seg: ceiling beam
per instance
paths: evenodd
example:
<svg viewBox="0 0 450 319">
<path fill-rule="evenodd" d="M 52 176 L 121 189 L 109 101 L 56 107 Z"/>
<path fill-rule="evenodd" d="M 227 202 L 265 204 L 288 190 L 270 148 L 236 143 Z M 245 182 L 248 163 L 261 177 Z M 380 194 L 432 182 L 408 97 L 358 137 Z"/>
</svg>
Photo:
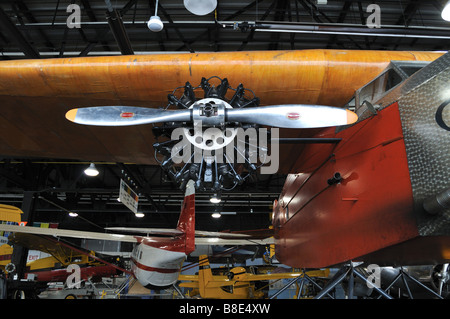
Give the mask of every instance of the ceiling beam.
<svg viewBox="0 0 450 319">
<path fill-rule="evenodd" d="M 112 7 L 110 0 L 104 0 L 107 7 L 106 15 L 107 21 L 122 54 L 125 55 L 134 55 L 134 52 L 132 48 L 130 40 L 128 36 L 124 25 L 122 19 L 121 13 Z"/>
<path fill-rule="evenodd" d="M 184 44 L 183 47 L 185 46 L 191 53 L 195 53 L 195 51 L 191 46 L 190 44 L 185 38 L 179 29 L 180 28 L 175 27 L 174 29 L 177 35 Z M 162 12 L 164 17 L 168 20 L 169 23 L 173 23 L 173 19 L 171 17 L 165 9 L 159 2 L 158 5 L 158 9 Z M 209 30 L 205 31 L 208 32 L 208 31 Z"/>
<path fill-rule="evenodd" d="M 27 58 L 36 59 L 40 58 L 39 52 L 27 41 L 24 36 L 17 28 L 7 15 L 1 7 L 0 10 L 0 24 L 3 28 L 11 37 L 18 45 L 21 50 Z"/>
<path fill-rule="evenodd" d="M 27 6 L 24 2 L 20 0 L 21 1 L 16 1 L 16 5 L 18 10 L 20 10 L 20 13 L 23 14 L 30 23 L 36 23 L 38 22 Z M 38 30 L 45 43 L 46 46 L 51 49 L 55 49 L 55 47 L 46 34 L 41 28 L 38 28 Z"/>
<path fill-rule="evenodd" d="M 126 32 L 121 16 L 116 9 L 111 11 L 107 11 L 107 20 L 111 30 L 118 45 L 120 50 L 123 55 L 134 55 L 134 52 L 132 48 L 130 40 Z"/>
</svg>

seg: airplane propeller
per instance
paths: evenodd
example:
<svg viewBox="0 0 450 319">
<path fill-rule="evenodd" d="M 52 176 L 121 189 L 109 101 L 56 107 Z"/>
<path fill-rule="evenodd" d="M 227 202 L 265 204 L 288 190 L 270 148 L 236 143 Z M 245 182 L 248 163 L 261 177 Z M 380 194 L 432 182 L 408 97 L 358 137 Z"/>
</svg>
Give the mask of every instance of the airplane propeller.
<svg viewBox="0 0 450 319">
<path fill-rule="evenodd" d="M 246 140 L 245 134 L 248 128 L 256 129 L 258 125 L 280 128 L 297 129 L 330 127 L 348 125 L 357 121 L 358 117 L 354 112 L 341 108 L 318 105 L 295 104 L 260 106 L 260 102 L 251 89 L 246 89 L 241 83 L 235 88 L 230 86 L 228 80 L 213 76 L 208 79 L 202 78 L 199 86 L 193 87 L 189 82 L 175 89 L 168 97 L 169 106 L 165 109 L 129 106 L 102 106 L 75 108 L 66 113 L 66 118 L 74 123 L 97 126 L 124 126 L 161 123 L 151 128 L 156 138 L 162 136 L 171 140 L 154 143 L 155 159 L 173 182 L 179 183 L 182 190 L 189 179 L 195 180 L 196 189 L 216 192 L 230 190 L 242 183 L 264 165 L 276 160 L 267 154 L 269 144 L 261 143 L 268 136 L 261 133 Z M 277 133 L 271 130 L 269 134 L 271 141 Z M 201 154 L 201 158 L 196 158 L 194 154 Z M 179 141 L 180 132 L 184 140 Z M 180 160 L 185 163 L 180 167 Z M 244 162 L 238 162 L 244 157 Z"/>
<path fill-rule="evenodd" d="M 276 105 L 260 107 L 242 108 L 233 108 L 223 101 L 218 99 L 206 98 L 197 102 L 190 109 L 168 110 L 127 106 L 103 106 L 72 109 L 66 113 L 66 118 L 74 123 L 99 126 L 122 126 L 169 122 L 181 122 L 202 121 L 203 126 L 218 126 L 223 125 L 227 122 L 235 122 L 256 124 L 284 128 L 315 128 L 346 125 L 356 122 L 358 117 L 354 112 L 341 108 L 317 105 Z"/>
</svg>

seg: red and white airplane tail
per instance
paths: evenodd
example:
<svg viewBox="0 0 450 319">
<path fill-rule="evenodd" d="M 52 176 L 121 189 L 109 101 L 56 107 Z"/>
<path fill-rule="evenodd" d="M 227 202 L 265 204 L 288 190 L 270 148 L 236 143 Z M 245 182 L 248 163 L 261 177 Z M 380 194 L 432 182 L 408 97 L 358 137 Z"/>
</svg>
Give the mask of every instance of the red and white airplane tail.
<svg viewBox="0 0 450 319">
<path fill-rule="evenodd" d="M 151 289 L 161 289 L 168 288 L 177 281 L 182 265 L 188 254 L 195 250 L 195 191 L 194 182 L 191 180 L 187 183 L 185 195 L 177 227 L 173 232 L 168 231 L 164 232 L 174 237 L 136 237 L 140 244 L 135 246 L 132 253 L 132 270 L 140 283 L 145 287 Z"/>
<path fill-rule="evenodd" d="M 176 229 L 184 233 L 185 241 L 185 250 L 186 256 L 195 250 L 195 188 L 194 183 L 191 179 L 187 184 L 183 203 L 177 227 Z"/>
</svg>

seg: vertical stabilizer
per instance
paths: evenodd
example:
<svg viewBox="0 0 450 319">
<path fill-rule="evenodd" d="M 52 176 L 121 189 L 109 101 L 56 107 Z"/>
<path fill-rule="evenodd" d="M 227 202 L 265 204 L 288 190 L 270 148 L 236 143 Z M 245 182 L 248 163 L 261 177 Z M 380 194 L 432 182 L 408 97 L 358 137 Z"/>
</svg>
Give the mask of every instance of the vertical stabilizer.
<svg viewBox="0 0 450 319">
<path fill-rule="evenodd" d="M 204 298 L 208 296 L 208 294 L 207 287 L 208 283 L 213 281 L 213 277 L 209 262 L 208 256 L 206 255 L 200 255 L 199 258 L 199 279 L 198 281 L 199 285 L 199 289 L 200 295 Z"/>
<path fill-rule="evenodd" d="M 186 190 L 184 199 L 179 220 L 178 222 L 177 229 L 184 232 L 186 244 L 186 254 L 192 253 L 195 249 L 195 189 L 194 182 L 190 179 L 186 186 Z"/>
</svg>

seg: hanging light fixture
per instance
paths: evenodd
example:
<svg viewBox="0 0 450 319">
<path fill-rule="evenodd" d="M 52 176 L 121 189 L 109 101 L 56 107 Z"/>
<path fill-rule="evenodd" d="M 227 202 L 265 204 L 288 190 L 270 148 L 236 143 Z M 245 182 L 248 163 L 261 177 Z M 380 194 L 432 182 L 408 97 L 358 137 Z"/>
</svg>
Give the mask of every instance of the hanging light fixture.
<svg viewBox="0 0 450 319">
<path fill-rule="evenodd" d="M 450 1 L 448 1 L 445 6 L 443 10 L 442 11 L 441 15 L 442 19 L 447 20 L 445 21 L 450 21 Z"/>
<path fill-rule="evenodd" d="M 212 12 L 217 6 L 217 0 L 184 0 L 184 5 L 188 11 L 196 15 L 202 16 Z"/>
<path fill-rule="evenodd" d="M 158 32 L 162 30 L 164 26 L 160 18 L 157 14 L 158 4 L 158 0 L 156 0 L 155 11 L 155 13 L 153 17 L 152 15 L 147 23 L 148 28 L 152 31 L 154 32 Z"/>
<path fill-rule="evenodd" d="M 216 204 L 221 202 L 220 194 L 219 196 L 216 192 L 210 199 L 210 202 Z"/>
<path fill-rule="evenodd" d="M 98 175 L 99 173 L 99 172 L 96 168 L 94 163 L 91 163 L 89 167 L 88 168 L 84 170 L 84 173 L 89 176 L 92 176 L 93 177 Z"/>
<path fill-rule="evenodd" d="M 217 212 L 215 212 L 210 215 L 214 218 L 221 218 L 221 213 Z"/>
</svg>

